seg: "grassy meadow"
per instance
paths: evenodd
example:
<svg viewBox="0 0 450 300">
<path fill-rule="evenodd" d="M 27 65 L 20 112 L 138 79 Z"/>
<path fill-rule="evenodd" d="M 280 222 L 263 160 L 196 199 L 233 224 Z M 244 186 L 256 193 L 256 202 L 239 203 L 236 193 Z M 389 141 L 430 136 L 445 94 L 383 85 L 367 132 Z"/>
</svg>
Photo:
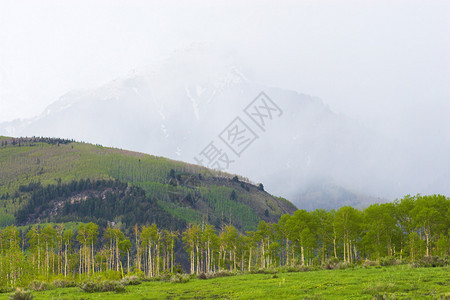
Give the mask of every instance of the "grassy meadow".
<svg viewBox="0 0 450 300">
<path fill-rule="evenodd" d="M 53 289 L 39 292 L 33 290 L 34 299 L 191 299 L 316 299 L 450 299 L 450 279 L 448 267 L 426 268 L 413 268 L 408 265 L 399 266 L 359 268 L 339 270 L 323 270 L 303 272 L 264 274 L 249 274 L 208 279 L 191 278 L 188 282 L 182 283 L 163 281 L 144 282 L 138 285 L 132 285 L 126 286 L 126 291 L 121 293 L 108 292 L 100 293 L 85 293 L 79 287 Z M 8 299 L 13 293 L 0 294 L 0 299 Z"/>
</svg>

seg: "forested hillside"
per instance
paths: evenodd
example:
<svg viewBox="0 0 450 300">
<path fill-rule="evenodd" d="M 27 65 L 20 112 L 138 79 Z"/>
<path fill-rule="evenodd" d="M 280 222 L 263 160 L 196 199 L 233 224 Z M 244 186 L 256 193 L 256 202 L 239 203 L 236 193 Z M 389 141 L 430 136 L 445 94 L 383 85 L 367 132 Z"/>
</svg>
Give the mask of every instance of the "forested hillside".
<svg viewBox="0 0 450 300">
<path fill-rule="evenodd" d="M 296 210 L 295 206 L 285 199 L 274 197 L 264 191 L 263 185 L 252 184 L 244 178 L 160 157 L 61 139 L 45 138 L 18 138 L 0 137 L 0 226 L 47 221 L 67 222 L 72 221 L 94 221 L 102 226 L 112 222 L 132 226 L 134 222 L 141 225 L 156 222 L 164 228 L 183 227 L 183 224 L 208 222 L 218 228 L 225 224 L 231 224 L 240 230 L 254 230 L 260 221 L 276 222 L 282 214 L 292 213 Z M 101 211 L 100 207 L 110 210 L 112 212 Z"/>
<path fill-rule="evenodd" d="M 31 199 L 16 212 L 16 223 L 23 225 L 52 222 L 63 223 L 76 221 L 98 223 L 102 229 L 112 224 L 121 227 L 130 228 L 137 224 L 156 224 L 161 227 L 174 230 L 186 228 L 186 222 L 170 214 L 159 205 L 156 199 L 147 197 L 145 192 L 142 188 L 135 186 L 130 186 L 126 183 L 110 180 L 101 180 L 93 181 L 88 180 L 73 181 L 68 184 L 49 185 L 43 188 L 40 184 L 31 184 L 27 187 L 21 186 L 20 190 L 31 191 Z"/>
</svg>

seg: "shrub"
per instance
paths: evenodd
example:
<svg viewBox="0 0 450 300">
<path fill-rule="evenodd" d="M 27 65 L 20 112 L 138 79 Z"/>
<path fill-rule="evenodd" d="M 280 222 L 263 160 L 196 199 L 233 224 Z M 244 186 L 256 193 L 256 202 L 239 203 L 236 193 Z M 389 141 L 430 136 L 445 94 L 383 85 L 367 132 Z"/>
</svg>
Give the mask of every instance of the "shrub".
<svg viewBox="0 0 450 300">
<path fill-rule="evenodd" d="M 339 261 L 339 259 L 335 257 L 332 257 L 328 259 L 327 262 L 330 263 L 337 264 Z"/>
<path fill-rule="evenodd" d="M 30 300 L 34 298 L 30 291 L 18 290 L 12 295 L 11 295 L 9 299 L 12 300 Z"/>
<path fill-rule="evenodd" d="M 90 293 L 99 292 L 107 292 L 112 291 L 117 293 L 124 292 L 125 290 L 125 286 L 123 283 L 116 281 L 107 281 L 99 282 L 101 283 L 90 281 L 88 281 L 81 284 L 80 287 L 83 291 Z"/>
<path fill-rule="evenodd" d="M 351 263 L 347 262 L 340 262 L 335 265 L 335 269 L 345 269 L 354 267 Z"/>
<path fill-rule="evenodd" d="M 299 268 L 293 267 L 289 267 L 285 270 L 289 273 L 298 272 L 301 270 Z"/>
<path fill-rule="evenodd" d="M 449 263 L 448 257 L 442 258 L 443 257 L 433 256 L 425 256 L 420 260 L 416 262 L 411 265 L 413 267 L 443 267 L 448 265 Z"/>
<path fill-rule="evenodd" d="M 156 277 L 154 278 L 159 278 L 159 280 L 166 281 L 171 281 L 173 276 L 169 273 L 165 273 L 159 276 L 160 277 Z"/>
<path fill-rule="evenodd" d="M 75 282 L 74 281 L 70 281 L 58 279 L 54 281 L 53 280 L 53 285 L 58 288 L 62 288 L 75 287 L 77 286 Z"/>
<path fill-rule="evenodd" d="M 197 276 L 199 279 L 207 279 L 207 275 L 206 274 L 202 272 L 202 273 Z"/>
<path fill-rule="evenodd" d="M 365 260 L 363 264 L 364 267 L 377 266 L 380 264 L 377 261 Z"/>
<path fill-rule="evenodd" d="M 102 289 L 101 290 L 102 292 L 106 292 L 113 291 L 117 293 L 125 292 L 125 286 L 123 283 L 116 281 L 103 281 L 101 285 Z"/>
<path fill-rule="evenodd" d="M 124 277 L 120 282 L 126 286 L 127 285 L 138 285 L 142 283 L 142 281 L 139 277 L 135 276 L 126 276 L 128 277 Z"/>
<path fill-rule="evenodd" d="M 212 275 L 211 277 L 213 278 L 222 277 L 235 276 L 236 274 L 232 272 L 225 270 L 224 270 L 210 274 Z"/>
<path fill-rule="evenodd" d="M 30 284 L 29 288 L 35 291 L 43 291 L 51 289 L 51 285 L 46 282 L 35 280 Z"/>
<path fill-rule="evenodd" d="M 214 272 L 205 274 L 207 279 L 222 277 L 233 276 L 237 275 L 238 274 L 225 270 L 221 270 L 223 271 Z"/>
<path fill-rule="evenodd" d="M 172 276 L 171 277 L 170 282 L 173 283 L 185 283 L 189 282 L 190 278 L 189 275 L 185 274 L 176 274 Z"/>
<path fill-rule="evenodd" d="M 391 257 L 384 257 L 380 259 L 379 264 L 382 266 L 390 266 L 399 264 L 399 260 L 398 262 L 395 258 Z"/>
<path fill-rule="evenodd" d="M 86 282 L 85 282 L 80 285 L 80 288 L 85 292 L 92 293 L 101 291 L 100 290 L 100 284 L 90 281 Z"/>
<path fill-rule="evenodd" d="M 338 263 L 339 263 L 339 259 L 334 257 L 331 257 L 333 258 L 328 259 L 323 267 L 325 269 L 335 269 Z"/>
</svg>

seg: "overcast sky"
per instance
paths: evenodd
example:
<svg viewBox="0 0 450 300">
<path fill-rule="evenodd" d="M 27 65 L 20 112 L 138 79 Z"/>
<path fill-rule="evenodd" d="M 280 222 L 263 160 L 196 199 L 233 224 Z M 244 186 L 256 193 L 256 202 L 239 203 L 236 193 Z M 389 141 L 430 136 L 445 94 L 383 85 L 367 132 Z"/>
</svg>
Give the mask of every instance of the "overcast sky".
<svg viewBox="0 0 450 300">
<path fill-rule="evenodd" d="M 391 135 L 416 133 L 445 136 L 445 145 L 449 146 L 450 76 L 450 1 L 382 1 L 129 1 L 42 1 L 0 0 L 0 122 L 38 115 L 48 105 L 70 90 L 98 86 L 116 78 L 125 76 L 133 69 L 158 62 L 175 50 L 197 43 L 206 43 L 233 53 L 243 66 L 247 76 L 260 83 L 293 90 L 320 97 L 336 112 L 345 114 L 370 127 Z"/>
</svg>

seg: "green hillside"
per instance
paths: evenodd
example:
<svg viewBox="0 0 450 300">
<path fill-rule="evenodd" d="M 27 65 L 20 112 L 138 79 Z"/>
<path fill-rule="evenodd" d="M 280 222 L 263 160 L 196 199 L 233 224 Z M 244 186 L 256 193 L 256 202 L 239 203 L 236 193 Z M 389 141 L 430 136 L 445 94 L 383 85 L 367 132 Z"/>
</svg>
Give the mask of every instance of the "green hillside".
<svg viewBox="0 0 450 300">
<path fill-rule="evenodd" d="M 232 224 L 241 230 L 253 230 L 261 220 L 276 222 L 282 214 L 291 213 L 297 209 L 293 204 L 284 199 L 271 196 L 260 187 L 232 175 L 177 161 L 145 154 L 60 139 L 40 138 L 20 138 L 0 137 L 0 226 L 18 223 L 17 214 L 22 213 L 22 222 L 28 218 L 23 217 L 24 212 L 43 212 L 50 209 L 49 203 L 64 205 L 61 198 L 71 198 L 90 199 L 93 205 L 103 197 L 108 188 L 112 195 L 118 194 L 114 201 L 121 203 L 128 199 L 126 193 L 132 187 L 140 187 L 143 191 L 142 201 L 151 203 L 153 213 L 171 215 L 167 220 L 176 220 L 187 223 L 196 223 L 207 222 L 218 227 L 224 224 Z M 54 213 L 47 212 L 45 220 L 30 218 L 29 222 L 62 220 L 73 221 L 63 208 L 54 206 Z M 113 215 L 103 216 L 107 222 L 122 222 L 125 217 L 122 212 L 118 211 Z M 84 183 L 87 178 L 90 183 L 109 181 L 115 182 L 113 187 L 95 188 L 91 185 Z M 68 194 L 59 194 L 53 197 L 45 196 L 45 189 L 58 191 L 58 185 L 60 190 L 75 188 Z M 30 207 L 30 200 L 38 194 L 43 194 L 44 201 L 39 203 L 40 207 Z"/>
</svg>

